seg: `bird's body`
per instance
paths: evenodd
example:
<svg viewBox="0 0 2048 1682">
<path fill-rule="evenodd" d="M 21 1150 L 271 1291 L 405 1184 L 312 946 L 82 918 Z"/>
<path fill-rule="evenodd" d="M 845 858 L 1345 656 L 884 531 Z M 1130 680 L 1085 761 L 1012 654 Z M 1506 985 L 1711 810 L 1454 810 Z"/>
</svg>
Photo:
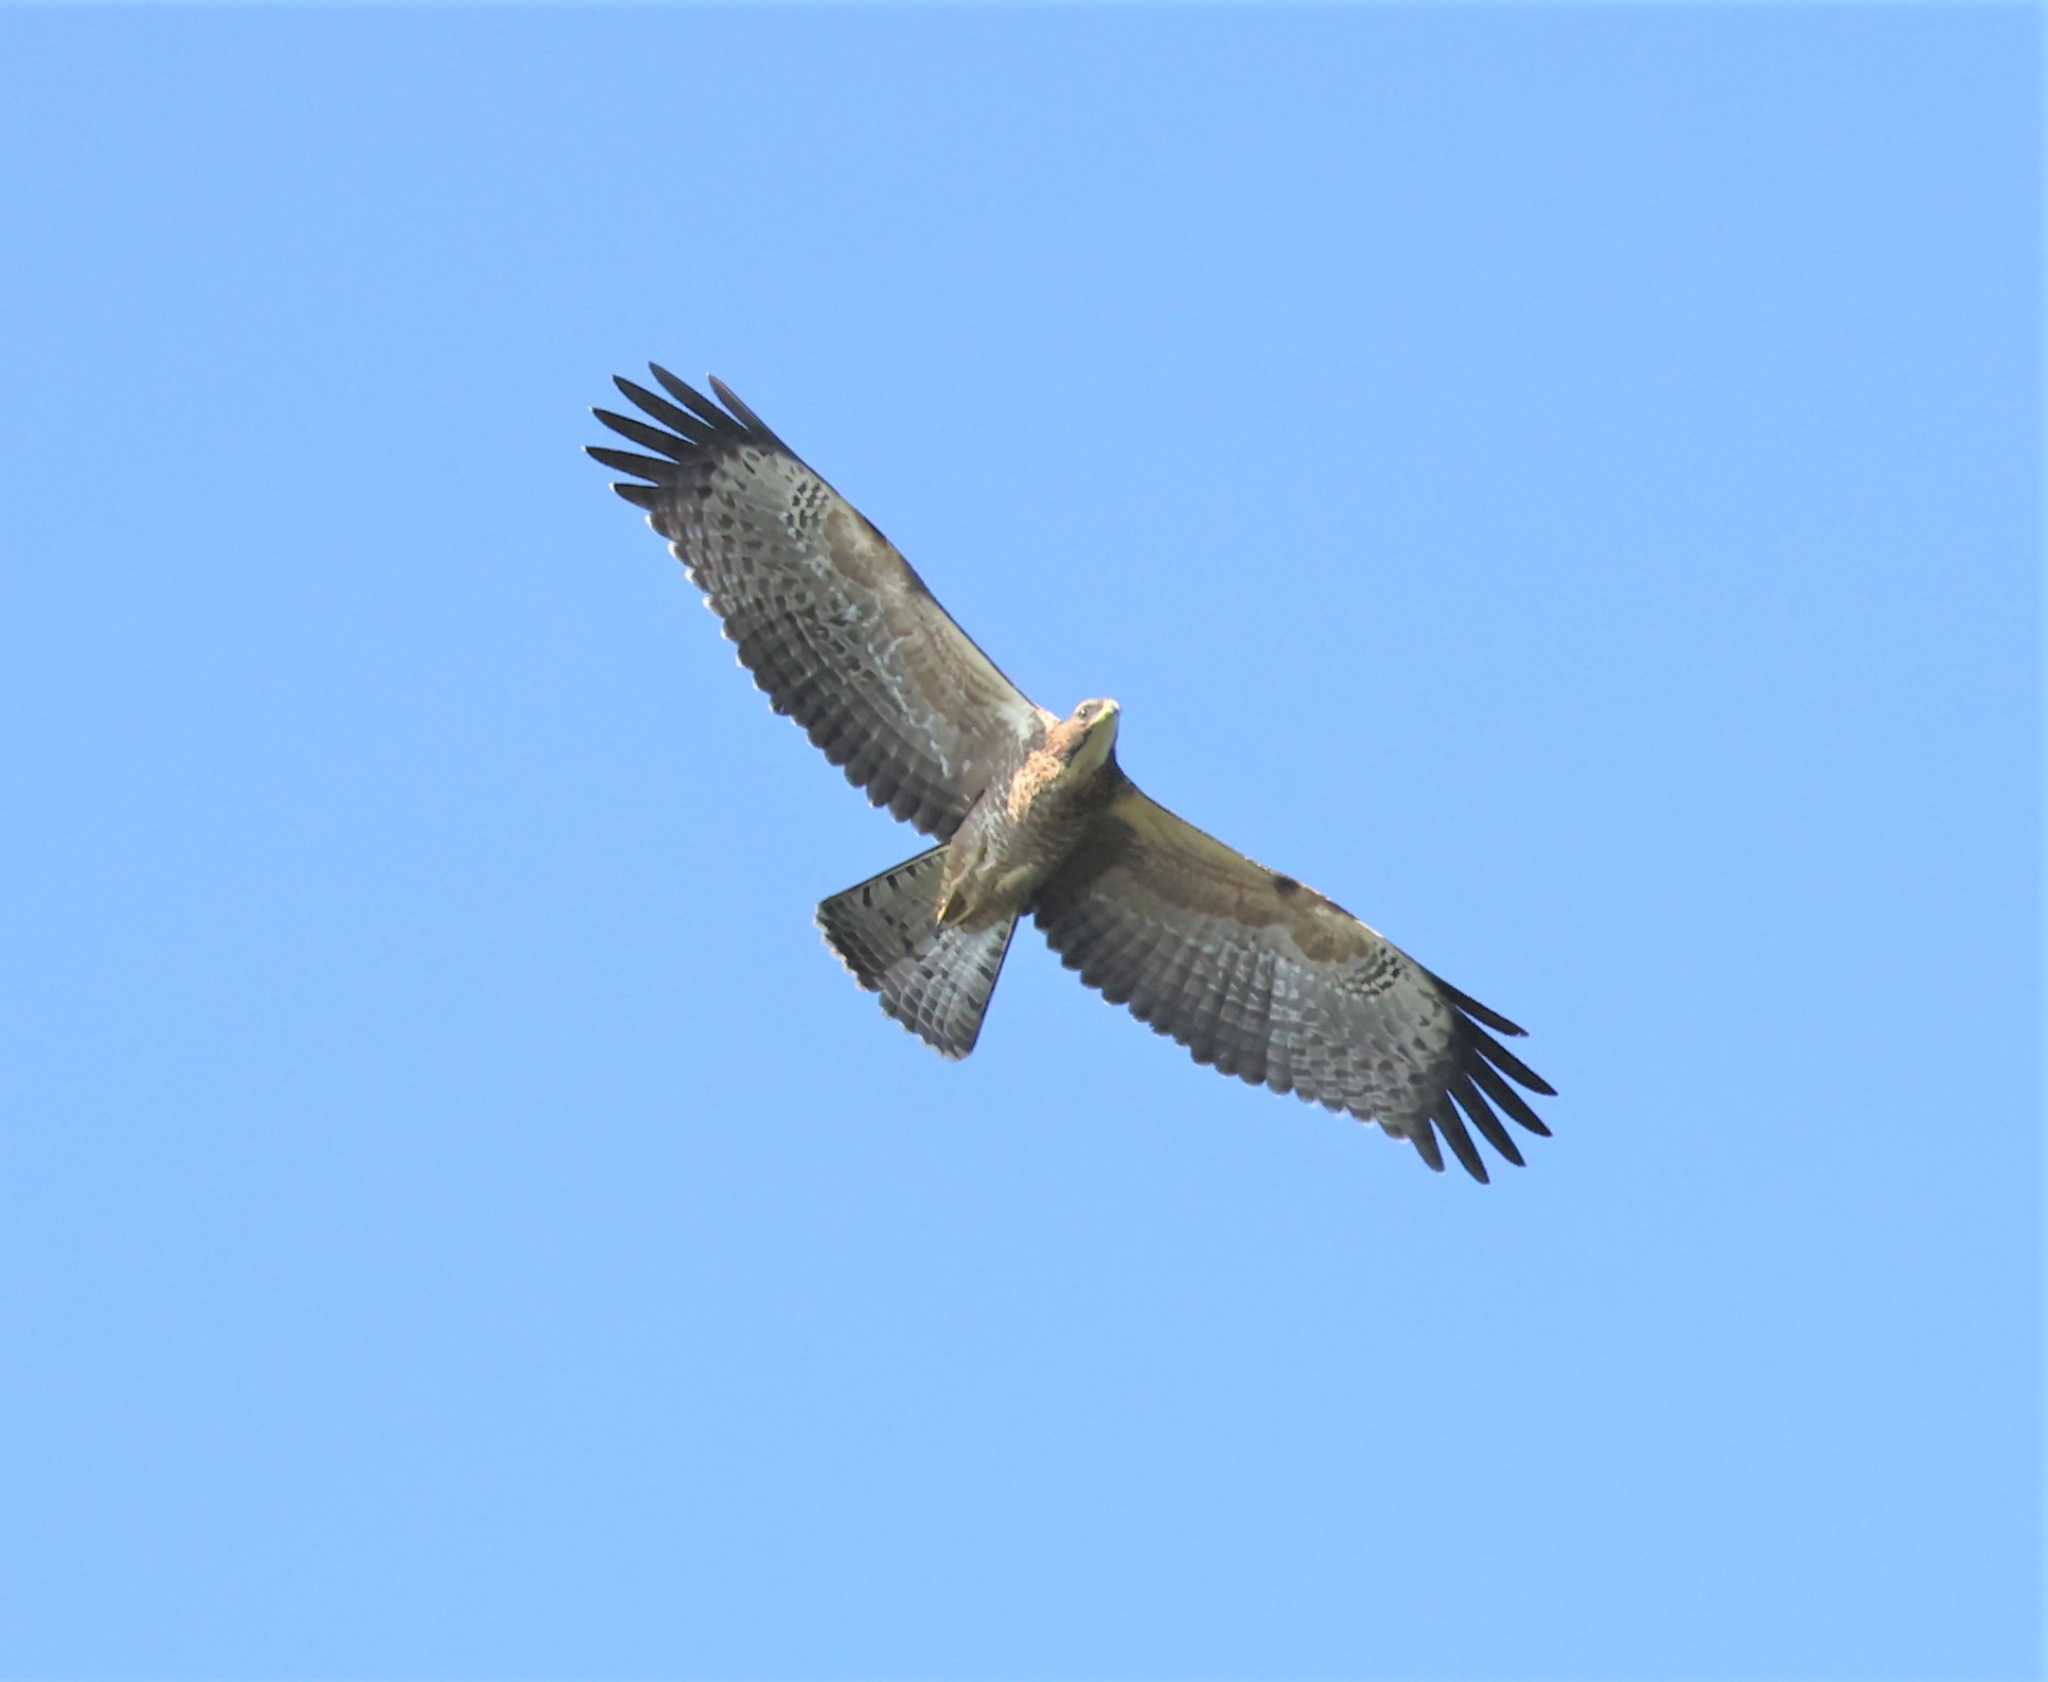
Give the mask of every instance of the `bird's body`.
<svg viewBox="0 0 2048 1682">
<path fill-rule="evenodd" d="M 598 460 L 635 477 L 614 486 L 671 542 L 762 688 L 872 800 L 937 839 L 938 846 L 821 903 L 818 920 L 831 947 L 892 1015 L 948 1057 L 971 1052 L 1018 919 L 1029 914 L 1081 979 L 1222 1071 L 1379 1123 L 1440 1169 L 1439 1132 L 1474 1177 L 1487 1178 L 1467 1121 L 1510 1161 L 1522 1161 L 1499 1113 L 1535 1133 L 1548 1131 L 1511 1082 L 1544 1094 L 1553 1090 L 1493 1038 L 1522 1030 L 1435 977 L 1329 899 L 1215 841 L 1143 795 L 1116 762 L 1117 703 L 1089 700 L 1064 719 L 1029 701 L 954 624 L 892 544 L 717 380 L 722 407 L 656 367 L 666 398 L 623 379 L 617 385 L 650 420 L 597 411 L 608 427 L 659 455 L 592 448 Z"/>
<path fill-rule="evenodd" d="M 1039 737 L 996 773 L 947 844 L 937 916 L 941 927 L 1016 916 L 1028 909 L 1041 886 L 1074 852 L 1114 791 L 1113 747 L 1119 710 L 1112 701 L 1085 701 L 1068 720 L 1048 723 Z"/>
</svg>

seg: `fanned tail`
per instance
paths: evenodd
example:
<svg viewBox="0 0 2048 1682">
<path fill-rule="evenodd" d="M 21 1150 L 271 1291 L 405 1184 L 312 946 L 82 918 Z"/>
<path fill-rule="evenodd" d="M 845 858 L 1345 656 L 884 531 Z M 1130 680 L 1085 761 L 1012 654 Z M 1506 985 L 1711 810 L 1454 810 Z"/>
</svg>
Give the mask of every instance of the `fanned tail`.
<svg viewBox="0 0 2048 1682">
<path fill-rule="evenodd" d="M 878 993 L 883 1010 L 948 1058 L 962 1058 L 974 1049 L 1017 919 L 978 926 L 938 928 L 935 914 L 945 849 L 940 846 L 821 902 L 816 918 L 828 944 L 864 988 Z"/>
</svg>

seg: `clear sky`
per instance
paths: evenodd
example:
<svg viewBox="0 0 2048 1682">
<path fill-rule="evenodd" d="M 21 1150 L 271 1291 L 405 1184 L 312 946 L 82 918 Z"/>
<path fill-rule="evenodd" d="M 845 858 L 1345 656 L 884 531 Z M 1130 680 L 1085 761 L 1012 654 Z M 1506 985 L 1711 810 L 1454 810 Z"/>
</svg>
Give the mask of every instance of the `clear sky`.
<svg viewBox="0 0 2048 1682">
<path fill-rule="evenodd" d="M 7 783 L 0 1079 L 0 1673 L 132 1677 L 2011 1677 L 2040 1664 L 2041 13 L 2036 9 L 24 12 L 0 17 Z M 974 1058 L 948 1066 L 887 1021 L 820 946 L 812 905 L 922 844 L 861 801 L 745 680 L 677 567 L 581 452 L 615 371 L 717 372 L 889 532 L 998 663 L 1049 706 L 1119 696 L 1124 765 L 1169 806 L 1347 903 L 1453 981 L 1526 1024 L 1556 1133 L 1483 1189 L 1358 1125 L 1213 1075 L 1086 991 L 1024 930 Z"/>
</svg>

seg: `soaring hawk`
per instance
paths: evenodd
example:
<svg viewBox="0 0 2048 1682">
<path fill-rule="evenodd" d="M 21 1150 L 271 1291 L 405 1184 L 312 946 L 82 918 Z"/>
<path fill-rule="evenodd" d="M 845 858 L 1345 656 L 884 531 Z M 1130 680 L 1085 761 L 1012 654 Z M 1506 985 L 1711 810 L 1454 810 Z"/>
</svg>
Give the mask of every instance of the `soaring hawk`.
<svg viewBox="0 0 2048 1682">
<path fill-rule="evenodd" d="M 972 1051 L 1017 920 L 1027 912 L 1081 980 L 1222 1072 L 1349 1113 L 1411 1143 L 1432 1169 L 1443 1169 L 1438 1133 L 1474 1178 L 1489 1177 L 1467 1124 L 1513 1164 L 1524 1161 L 1501 1116 L 1538 1135 L 1549 1131 L 1515 1087 L 1551 1096 L 1553 1089 L 1496 1039 L 1524 1030 L 1437 977 L 1330 899 L 1216 841 L 1144 795 L 1117 765 L 1118 703 L 1089 699 L 1064 720 L 1027 699 L 958 627 L 896 548 L 715 377 L 716 403 L 655 365 L 665 397 L 621 377 L 615 385 L 647 419 L 596 409 L 600 422 L 653 454 L 591 446 L 592 457 L 630 478 L 613 486 L 672 546 L 775 710 L 793 717 L 856 787 L 939 844 L 819 905 L 824 939 L 889 1014 L 948 1058 Z"/>
</svg>

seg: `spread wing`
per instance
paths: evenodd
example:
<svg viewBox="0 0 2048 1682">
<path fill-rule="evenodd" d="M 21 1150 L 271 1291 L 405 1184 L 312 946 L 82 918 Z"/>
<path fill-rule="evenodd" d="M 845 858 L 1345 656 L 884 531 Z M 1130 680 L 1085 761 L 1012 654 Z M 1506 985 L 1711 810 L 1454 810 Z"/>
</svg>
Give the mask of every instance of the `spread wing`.
<svg viewBox="0 0 2048 1682">
<path fill-rule="evenodd" d="M 655 455 L 592 446 L 591 456 L 640 482 L 615 483 L 617 494 L 647 511 L 650 525 L 670 542 L 776 711 L 790 715 L 869 798 L 930 835 L 949 837 L 1002 760 L 1039 727 L 1039 712 L 953 622 L 894 546 L 717 379 L 710 381 L 723 408 L 657 366 L 651 372 L 674 402 L 622 378 L 614 383 L 649 420 L 595 410 L 602 423 Z"/>
<path fill-rule="evenodd" d="M 1411 1142 L 1433 1169 L 1442 1169 L 1438 1130 L 1473 1177 L 1489 1177 L 1467 1130 L 1468 1121 L 1510 1162 L 1523 1160 L 1499 1115 L 1541 1135 L 1550 1132 L 1510 1082 L 1548 1096 L 1554 1090 L 1501 1045 L 1495 1034 L 1520 1036 L 1522 1029 L 1437 978 L 1376 932 L 1304 885 L 1266 869 L 1176 817 L 1125 780 L 1078 852 L 1041 890 L 1034 916 L 1053 947 L 1086 983 L 1189 1048 L 1196 1061 L 1381 1125 Z"/>
</svg>

